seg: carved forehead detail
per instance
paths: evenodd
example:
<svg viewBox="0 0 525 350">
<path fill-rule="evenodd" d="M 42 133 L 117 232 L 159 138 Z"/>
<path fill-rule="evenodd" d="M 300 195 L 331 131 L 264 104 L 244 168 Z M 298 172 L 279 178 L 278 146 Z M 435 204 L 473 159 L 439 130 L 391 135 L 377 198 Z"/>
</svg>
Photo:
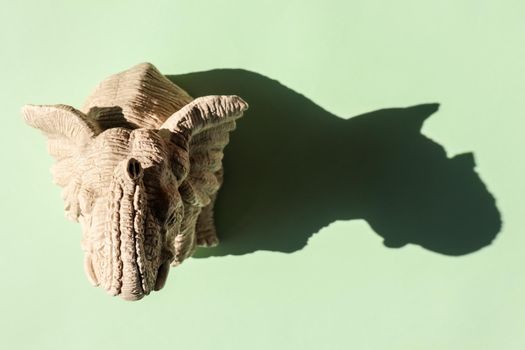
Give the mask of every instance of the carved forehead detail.
<svg viewBox="0 0 525 350">
<path fill-rule="evenodd" d="M 140 161 L 141 165 L 145 168 L 159 164 L 168 159 L 168 151 L 165 143 L 161 136 L 159 135 L 157 130 L 145 129 L 136 129 L 131 132 L 129 143 L 131 149 L 129 155 Z"/>
<path fill-rule="evenodd" d="M 113 128 L 105 131 L 97 136 L 86 150 L 81 157 L 82 161 L 79 167 L 82 186 L 83 187 L 95 192 L 106 192 L 105 190 L 114 175 L 115 169 L 121 161 L 130 158 L 136 159 L 144 170 L 144 180 L 148 188 L 149 187 L 159 186 L 166 174 L 165 162 L 169 161 L 168 150 L 164 141 L 156 130 L 144 129 L 138 129 L 132 130 L 121 128 Z"/>
<path fill-rule="evenodd" d="M 100 134 L 94 139 L 92 144 L 85 153 L 85 157 L 90 164 L 100 168 L 111 166 L 128 157 L 132 157 L 138 160 L 144 168 L 160 164 L 168 155 L 165 143 L 156 130 L 142 129 L 131 130 L 122 128 L 115 128 L 107 130 Z"/>
<path fill-rule="evenodd" d="M 129 154 L 129 137 L 130 131 L 122 128 L 109 129 L 100 134 L 94 139 L 92 143 L 81 156 L 81 167 L 80 171 L 83 186 L 87 186 L 91 187 L 91 183 L 96 187 L 107 186 L 108 182 L 112 175 L 117 164 Z"/>
<path fill-rule="evenodd" d="M 92 154 L 88 154 L 88 156 L 96 156 L 102 151 L 107 153 L 124 154 L 128 153 L 129 149 L 129 141 L 131 130 L 122 128 L 113 128 L 105 131 L 100 134 L 94 139 L 89 151 Z"/>
</svg>

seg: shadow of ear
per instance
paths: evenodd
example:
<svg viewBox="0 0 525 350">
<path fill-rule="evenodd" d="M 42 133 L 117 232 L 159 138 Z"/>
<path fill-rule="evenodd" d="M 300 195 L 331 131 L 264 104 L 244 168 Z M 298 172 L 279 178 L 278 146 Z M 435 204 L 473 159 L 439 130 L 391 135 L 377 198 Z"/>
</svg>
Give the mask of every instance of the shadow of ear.
<svg viewBox="0 0 525 350">
<path fill-rule="evenodd" d="M 384 238 L 385 246 L 395 248 L 410 244 L 416 244 L 435 252 L 450 255 L 460 255 L 470 253 L 490 244 L 500 230 L 501 220 L 495 201 L 475 171 L 473 155 L 467 154 L 448 158 L 443 147 L 421 134 L 422 123 L 439 108 L 439 104 L 424 104 L 407 108 L 382 109 L 345 120 L 326 111 L 303 96 L 273 80 L 256 73 L 237 69 L 223 69 L 168 77 L 176 84 L 187 90 L 193 96 L 237 94 L 247 101 L 250 107 L 231 136 L 230 144 L 226 147 L 224 160 L 225 180 L 215 207 L 215 219 L 221 242 L 218 247 L 198 249 L 194 257 L 241 255 L 261 250 L 293 252 L 304 247 L 309 237 L 323 227 L 337 220 L 365 219 L 374 231 Z"/>
</svg>

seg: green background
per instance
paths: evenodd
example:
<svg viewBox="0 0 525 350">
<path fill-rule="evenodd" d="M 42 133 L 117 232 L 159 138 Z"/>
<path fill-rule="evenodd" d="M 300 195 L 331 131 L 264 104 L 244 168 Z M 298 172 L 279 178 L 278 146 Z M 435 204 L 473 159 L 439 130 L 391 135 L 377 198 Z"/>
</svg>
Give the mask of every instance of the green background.
<svg viewBox="0 0 525 350">
<path fill-rule="evenodd" d="M 525 107 L 525 2 L 516 0 L 480 1 L 371 1 L 109 1 L 4 1 L 0 15 L 0 66 L 2 70 L 0 103 L 3 113 L 1 210 L 2 216 L 0 328 L 0 349 L 168 349 L 525 349 L 525 236 L 523 111 Z M 483 249 L 453 257 L 412 244 L 390 249 L 366 220 L 327 220 L 314 230 L 305 247 L 291 252 L 259 250 L 246 254 L 191 259 L 171 271 L 166 288 L 136 303 L 124 302 L 90 286 L 83 272 L 79 225 L 65 220 L 59 188 L 52 184 L 49 169 L 53 161 L 47 154 L 43 135 L 23 124 L 19 108 L 26 103 L 43 104 L 62 103 L 80 107 L 90 91 L 103 78 L 144 61 L 152 62 L 165 74 L 180 74 L 222 68 L 241 68 L 264 75 L 301 94 L 337 117 L 346 118 L 385 108 L 440 102 L 440 110 L 426 120 L 421 133 L 446 149 L 448 157 L 473 151 L 478 175 L 495 198 L 503 225 L 495 239 Z M 267 180 L 253 171 L 251 180 L 254 187 Z M 272 230 L 271 210 L 266 212 L 265 230 Z M 242 140 L 242 119 L 238 129 L 231 139 Z M 323 208 L 332 209 L 329 198 L 322 198 Z M 293 127 L 287 129 L 291 145 L 294 139 Z M 319 187 L 314 176 L 310 187 Z M 235 193 L 235 184 L 229 184 L 230 193 Z"/>
</svg>

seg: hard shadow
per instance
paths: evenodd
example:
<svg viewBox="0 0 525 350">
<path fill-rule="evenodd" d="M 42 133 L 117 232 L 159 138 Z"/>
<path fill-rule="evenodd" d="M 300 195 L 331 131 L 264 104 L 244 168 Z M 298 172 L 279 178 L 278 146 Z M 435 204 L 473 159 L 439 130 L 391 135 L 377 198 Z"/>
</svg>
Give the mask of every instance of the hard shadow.
<svg viewBox="0 0 525 350">
<path fill-rule="evenodd" d="M 224 160 L 225 180 L 216 204 L 215 219 L 221 242 L 217 248 L 200 248 L 194 256 L 198 258 L 211 256 L 240 255 L 262 250 L 285 252 L 294 252 L 304 247 L 310 236 L 336 220 L 365 219 L 376 233 L 383 237 L 386 247 L 400 247 L 412 243 L 441 254 L 458 255 L 470 253 L 490 244 L 501 229 L 500 215 L 493 198 L 474 169 L 475 165 L 473 154 L 469 153 L 448 158 L 442 146 L 420 133 L 425 120 L 438 110 L 439 105 L 434 103 L 402 108 L 381 109 L 345 120 L 324 110 L 307 98 L 275 81 L 257 73 L 236 69 L 222 69 L 167 77 L 195 97 L 219 94 L 237 94 L 247 101 L 250 107 L 231 136 L 230 144 L 226 147 Z"/>
</svg>

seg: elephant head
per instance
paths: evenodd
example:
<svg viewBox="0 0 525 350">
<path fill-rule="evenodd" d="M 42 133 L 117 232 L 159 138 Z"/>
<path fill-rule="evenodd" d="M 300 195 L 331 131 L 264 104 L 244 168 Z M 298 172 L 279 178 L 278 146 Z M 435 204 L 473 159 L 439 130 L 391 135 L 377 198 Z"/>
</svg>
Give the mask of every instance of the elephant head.
<svg viewBox="0 0 525 350">
<path fill-rule="evenodd" d="M 235 120 L 241 116 L 248 105 L 238 96 L 208 96 L 195 99 L 165 118 L 155 127 L 141 127 L 127 122 L 125 106 L 93 107 L 87 113 L 65 105 L 28 105 L 23 108 L 24 119 L 29 125 L 43 131 L 48 138 L 48 150 L 57 162 L 52 168 L 54 180 L 62 188 L 67 218 L 80 222 L 83 230 L 81 245 L 85 253 L 85 271 L 92 284 L 103 287 L 108 293 L 130 300 L 137 300 L 164 286 L 171 265 L 178 265 L 195 250 L 195 223 L 201 209 L 209 204 L 220 183 L 216 175 L 221 168 L 222 150 L 228 142 L 228 134 L 235 126 Z M 108 124 L 108 116 L 119 116 L 124 122 Z"/>
</svg>

